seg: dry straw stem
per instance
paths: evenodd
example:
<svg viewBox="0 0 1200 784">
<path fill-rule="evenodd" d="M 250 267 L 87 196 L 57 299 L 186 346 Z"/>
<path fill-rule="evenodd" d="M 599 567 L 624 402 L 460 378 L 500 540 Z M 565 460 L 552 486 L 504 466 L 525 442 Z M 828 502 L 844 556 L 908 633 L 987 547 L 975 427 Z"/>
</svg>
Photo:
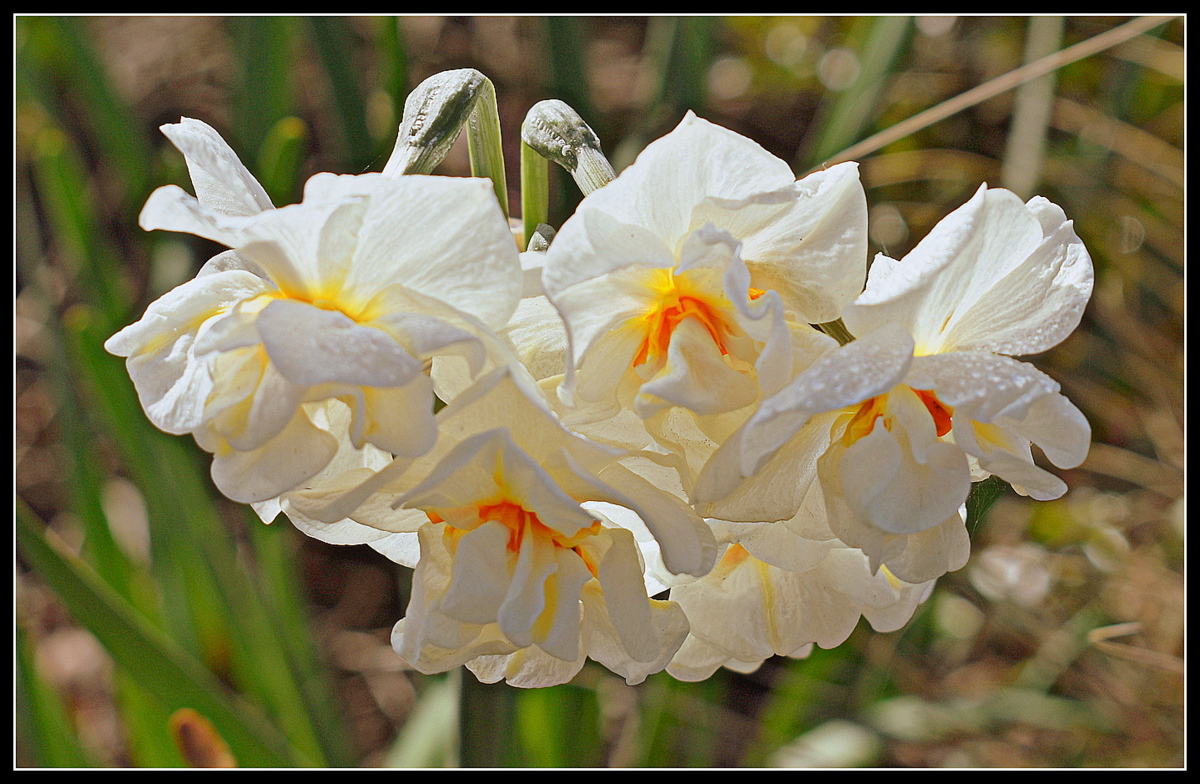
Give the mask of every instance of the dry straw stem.
<svg viewBox="0 0 1200 784">
<path fill-rule="evenodd" d="M 1088 642 L 1100 650 L 1112 656 L 1155 668 L 1182 675 L 1184 671 L 1183 661 L 1178 657 L 1128 644 L 1112 642 L 1111 638 L 1136 634 L 1142 631 L 1142 624 L 1138 622 L 1131 622 L 1102 627 L 1091 630 L 1087 636 Z"/>
<path fill-rule="evenodd" d="M 1026 82 L 1122 43 L 1175 18 L 1174 16 L 1148 16 L 1137 18 L 1125 24 L 1013 70 L 892 126 L 850 147 L 824 162 L 824 166 L 857 159 L 876 151 L 891 143 Z"/>
</svg>

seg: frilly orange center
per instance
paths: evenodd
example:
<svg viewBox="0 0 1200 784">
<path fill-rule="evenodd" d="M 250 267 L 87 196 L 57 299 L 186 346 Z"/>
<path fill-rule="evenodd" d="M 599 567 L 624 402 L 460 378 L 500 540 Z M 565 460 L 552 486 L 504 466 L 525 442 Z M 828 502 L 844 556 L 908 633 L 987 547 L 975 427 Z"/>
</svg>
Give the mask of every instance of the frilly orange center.
<svg viewBox="0 0 1200 784">
<path fill-rule="evenodd" d="M 716 297 L 700 290 L 684 276 L 676 276 L 671 268 L 654 270 L 654 278 L 650 285 L 657 295 L 654 307 L 641 318 L 645 329 L 645 336 L 633 361 L 633 366 L 637 367 L 648 361 L 665 357 L 675 328 L 686 318 L 695 318 L 704 326 L 723 355 L 727 355 L 726 338 L 732 333 L 734 328 L 726 314 L 727 306 L 722 297 Z"/>
<path fill-rule="evenodd" d="M 557 547 L 574 550 L 582 559 L 593 575 L 597 575 L 597 566 L 579 545 L 589 537 L 599 533 L 602 524 L 596 519 L 591 526 L 582 529 L 569 537 L 541 522 L 537 514 L 519 503 L 506 498 L 482 504 L 475 508 L 475 523 L 498 522 L 506 526 L 510 532 L 506 550 L 513 553 L 518 552 L 526 536 L 533 536 L 550 540 Z M 468 525 L 456 526 L 452 522 L 463 519 L 460 510 L 456 510 L 449 521 L 436 512 L 427 510 L 426 515 L 432 523 L 446 523 L 447 529 L 446 534 L 455 540 L 475 526 Z"/>
<path fill-rule="evenodd" d="M 878 419 L 884 417 L 884 427 L 890 429 L 890 421 L 884 416 L 887 409 L 887 393 L 870 398 L 860 404 L 854 411 L 842 436 L 843 445 L 849 446 L 872 432 Z M 952 428 L 953 408 L 940 401 L 933 390 L 912 389 L 932 417 L 935 427 L 936 433 L 939 438 L 949 433 Z"/>
</svg>

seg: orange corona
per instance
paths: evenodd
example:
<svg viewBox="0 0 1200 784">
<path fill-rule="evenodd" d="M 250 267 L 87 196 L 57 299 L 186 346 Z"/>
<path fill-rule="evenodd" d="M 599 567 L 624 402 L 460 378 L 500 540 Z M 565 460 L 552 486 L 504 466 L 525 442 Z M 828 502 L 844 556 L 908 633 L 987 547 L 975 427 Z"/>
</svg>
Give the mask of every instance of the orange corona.
<svg viewBox="0 0 1200 784">
<path fill-rule="evenodd" d="M 590 526 L 569 537 L 542 523 L 537 514 L 517 502 L 504 498 L 495 501 L 481 504 L 472 510 L 454 510 L 449 521 L 435 511 L 426 511 L 427 518 L 433 523 L 446 523 L 445 534 L 456 540 L 470 528 L 472 523 L 499 522 L 509 529 L 508 551 L 514 553 L 519 551 L 525 536 L 532 536 L 547 539 L 558 547 L 574 550 L 582 559 L 592 573 L 596 575 L 596 565 L 578 548 L 581 542 L 600 531 L 601 523 L 597 520 Z M 461 518 L 466 525 L 462 527 L 455 526 L 452 521 Z"/>
<path fill-rule="evenodd" d="M 657 293 L 655 306 L 641 318 L 645 329 L 645 336 L 633 361 L 635 367 L 653 359 L 665 357 L 675 328 L 686 318 L 694 317 L 703 325 L 723 355 L 728 355 L 727 339 L 735 330 L 732 320 L 727 314 L 728 304 L 723 296 L 702 292 L 684 276 L 676 276 L 671 269 L 655 269 L 650 287 Z M 765 294 L 762 290 L 750 288 L 749 299 L 755 299 Z"/>
<path fill-rule="evenodd" d="M 883 394 L 871 398 L 860 404 L 854 411 L 842 436 L 843 445 L 848 446 L 871 433 L 877 420 L 883 416 L 884 427 L 890 429 L 890 422 L 886 415 L 888 394 Z M 937 436 L 942 437 L 951 432 L 953 408 L 940 401 L 932 390 L 912 389 L 934 421 Z"/>
</svg>

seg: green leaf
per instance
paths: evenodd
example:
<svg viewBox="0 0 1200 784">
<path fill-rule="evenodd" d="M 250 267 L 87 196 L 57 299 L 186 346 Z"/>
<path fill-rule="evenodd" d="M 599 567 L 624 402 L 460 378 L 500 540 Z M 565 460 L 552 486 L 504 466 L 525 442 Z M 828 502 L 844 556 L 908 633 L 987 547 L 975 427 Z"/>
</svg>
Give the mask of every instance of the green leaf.
<svg viewBox="0 0 1200 784">
<path fill-rule="evenodd" d="M 991 476 L 981 481 L 972 483 L 966 503 L 967 512 L 966 525 L 968 531 L 974 533 L 976 528 L 992 505 L 997 500 L 1009 489 L 1009 485 L 997 476 Z"/>
<path fill-rule="evenodd" d="M 329 16 L 315 16 L 309 18 L 315 46 L 320 55 L 330 82 L 335 107 L 334 116 L 338 119 L 345 148 L 344 158 L 353 173 L 366 171 L 375 157 L 374 145 L 368 128 L 365 106 L 359 81 L 360 72 L 353 60 L 355 34 L 344 18 Z"/>
<path fill-rule="evenodd" d="M 20 752 L 28 756 L 30 764 L 39 767 L 87 767 L 93 765 L 79 742 L 60 696 L 41 678 L 36 669 L 32 650 L 22 624 L 18 622 L 15 628 L 14 654 L 16 731 L 18 760 L 22 759 Z"/>
<path fill-rule="evenodd" d="M 170 708 L 192 707 L 211 721 L 228 743 L 240 765 L 275 767 L 310 761 L 293 758 L 280 732 L 249 706 L 240 704 L 211 673 L 152 626 L 145 622 L 136 611 L 81 561 L 50 542 L 32 511 L 23 502 L 17 501 L 16 528 L 18 551 L 60 597 L 78 622 L 85 626 L 106 648 L 116 663 L 141 685 Z"/>
</svg>

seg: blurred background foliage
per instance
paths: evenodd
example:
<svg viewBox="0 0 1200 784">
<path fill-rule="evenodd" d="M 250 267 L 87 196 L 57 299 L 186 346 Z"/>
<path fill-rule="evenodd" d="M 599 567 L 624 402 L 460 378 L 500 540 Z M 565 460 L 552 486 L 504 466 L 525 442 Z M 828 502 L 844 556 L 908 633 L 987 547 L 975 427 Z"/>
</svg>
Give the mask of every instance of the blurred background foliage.
<svg viewBox="0 0 1200 784">
<path fill-rule="evenodd" d="M 982 183 L 1051 198 L 1073 219 L 1096 264 L 1096 291 L 1078 332 L 1033 361 L 1053 376 L 1092 422 L 1095 442 L 1087 462 L 1063 475 L 1072 490 L 1061 500 L 1036 504 L 1005 490 L 973 533 L 973 555 L 966 569 L 946 576 L 907 628 L 887 635 L 861 625 L 845 645 L 798 660 L 772 659 L 750 676 L 725 672 L 693 685 L 659 674 L 636 688 L 591 664 L 570 685 L 530 692 L 402 672 L 387 639 L 406 602 L 405 574 L 366 547 L 332 547 L 301 536 L 284 519 L 269 527 L 212 491 L 205 457 L 190 440 L 158 433 L 145 419 L 121 363 L 100 345 L 160 294 L 190 277 L 217 248 L 193 236 L 141 232 L 135 218 L 151 189 L 171 181 L 190 188 L 183 160 L 156 127 L 189 116 L 216 126 L 280 205 L 298 199 L 302 182 L 315 171 L 379 171 L 390 152 L 406 92 L 423 78 L 447 68 L 476 67 L 496 83 L 513 204 L 519 204 L 518 129 L 528 107 L 546 97 L 565 99 L 594 126 L 618 171 L 690 110 L 754 139 L 804 174 L 872 135 L 1032 61 L 1136 21 L 1129 17 L 284 17 L 15 17 L 15 524 L 15 766 L 401 766 L 503 764 L 534 766 L 1183 766 L 1184 19 L 1159 19 L 1098 52 L 857 155 L 870 208 L 872 249 L 898 258 Z M 558 172 L 551 219 L 561 223 L 580 195 Z M 462 140 L 439 171 L 468 173 Z M 468 720 L 482 706 L 491 713 L 489 727 Z"/>
</svg>

